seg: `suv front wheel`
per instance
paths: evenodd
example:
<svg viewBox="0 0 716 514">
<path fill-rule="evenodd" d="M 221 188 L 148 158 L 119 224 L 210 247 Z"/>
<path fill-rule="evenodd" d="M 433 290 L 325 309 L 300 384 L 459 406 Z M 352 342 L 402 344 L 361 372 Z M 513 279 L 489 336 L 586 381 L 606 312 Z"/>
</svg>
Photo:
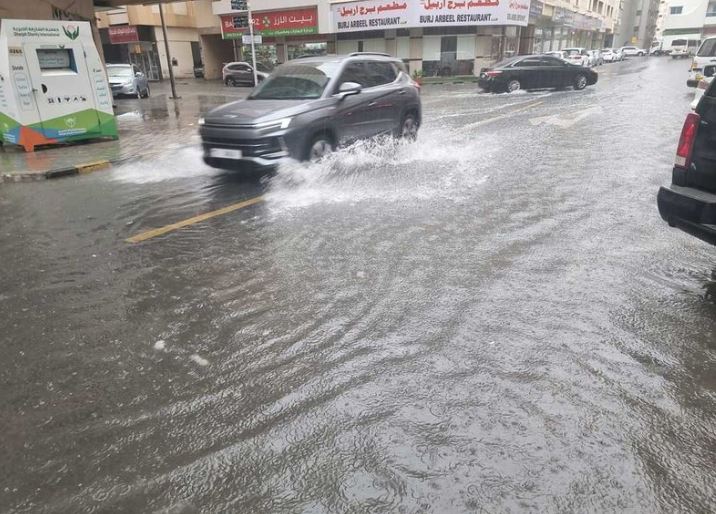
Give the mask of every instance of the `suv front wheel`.
<svg viewBox="0 0 716 514">
<path fill-rule="evenodd" d="M 333 150 L 333 144 L 329 137 L 325 134 L 319 134 L 312 139 L 308 146 L 306 154 L 306 160 L 310 162 L 316 162 L 321 160 L 331 153 Z"/>
</svg>

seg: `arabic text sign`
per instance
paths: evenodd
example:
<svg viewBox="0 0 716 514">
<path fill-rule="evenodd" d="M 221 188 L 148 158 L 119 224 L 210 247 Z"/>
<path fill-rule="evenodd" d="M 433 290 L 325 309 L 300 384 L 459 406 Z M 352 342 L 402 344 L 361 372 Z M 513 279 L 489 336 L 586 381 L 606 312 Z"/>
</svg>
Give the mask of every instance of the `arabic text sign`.
<svg viewBox="0 0 716 514">
<path fill-rule="evenodd" d="M 108 29 L 108 33 L 111 44 L 118 44 L 134 42 L 139 42 L 139 37 L 137 27 L 129 25 L 130 26 L 110 26 Z"/>
<path fill-rule="evenodd" d="M 333 4 L 332 9 L 334 28 L 336 32 L 346 32 L 362 30 L 377 30 L 389 28 L 400 28 L 434 26 L 469 25 L 490 25 L 501 24 L 527 26 L 530 7 L 530 0 L 366 0 L 347 3 Z"/>
<path fill-rule="evenodd" d="M 283 11 L 253 12 L 252 14 L 254 33 L 265 36 L 276 36 L 314 34 L 318 32 L 317 8 L 296 9 Z M 239 39 L 249 27 L 238 26 L 234 21 L 235 15 L 221 15 L 221 24 L 223 39 Z"/>
<path fill-rule="evenodd" d="M 377 0 L 368 0 L 370 1 L 355 2 L 333 5 L 332 10 L 335 32 L 346 32 L 364 30 L 376 30 L 390 28 L 402 28 L 408 26 L 408 0 L 393 1 Z"/>
</svg>

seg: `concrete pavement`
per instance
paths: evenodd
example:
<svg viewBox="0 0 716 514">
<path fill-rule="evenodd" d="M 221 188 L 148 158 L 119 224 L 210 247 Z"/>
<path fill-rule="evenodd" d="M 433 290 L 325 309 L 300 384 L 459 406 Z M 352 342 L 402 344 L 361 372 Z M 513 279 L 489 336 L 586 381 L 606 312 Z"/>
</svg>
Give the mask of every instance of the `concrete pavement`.
<svg viewBox="0 0 716 514">
<path fill-rule="evenodd" d="M 217 105 L 244 97 L 249 93 L 250 88 L 228 88 L 219 81 L 208 81 L 201 79 L 185 79 L 177 82 L 177 89 L 180 99 L 171 99 L 169 81 L 151 84 L 151 97 L 147 99 L 119 99 L 115 101 L 120 139 L 112 141 L 97 140 L 89 142 L 38 149 L 34 152 L 26 153 L 20 147 L 0 146 L 0 182 L 20 182 L 40 180 L 88 172 L 107 167 L 114 163 L 149 157 L 165 150 L 167 145 L 189 143 L 196 134 L 196 122 L 199 115 Z"/>
</svg>

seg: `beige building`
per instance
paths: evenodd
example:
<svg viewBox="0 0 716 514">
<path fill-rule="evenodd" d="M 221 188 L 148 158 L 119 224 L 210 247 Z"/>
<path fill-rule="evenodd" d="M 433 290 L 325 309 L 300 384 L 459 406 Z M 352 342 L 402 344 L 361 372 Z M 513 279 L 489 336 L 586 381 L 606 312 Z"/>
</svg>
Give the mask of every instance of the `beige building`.
<svg viewBox="0 0 716 514">
<path fill-rule="evenodd" d="M 163 5 L 168 40 L 174 74 L 178 78 L 192 77 L 203 67 L 207 78 L 219 78 L 222 63 L 233 60 L 233 52 L 230 47 L 226 50 L 221 43 L 219 18 L 213 14 L 210 0 L 195 0 L 169 3 Z M 97 21 L 106 62 L 130 62 L 140 67 L 151 80 L 159 80 L 168 76 L 166 55 L 158 5 L 132 5 L 97 12 Z"/>
</svg>

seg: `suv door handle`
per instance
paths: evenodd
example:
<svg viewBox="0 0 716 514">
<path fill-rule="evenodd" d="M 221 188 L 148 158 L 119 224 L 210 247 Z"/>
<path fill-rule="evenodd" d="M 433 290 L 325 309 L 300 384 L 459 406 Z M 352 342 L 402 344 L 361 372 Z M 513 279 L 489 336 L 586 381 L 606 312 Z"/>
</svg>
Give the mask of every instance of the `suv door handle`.
<svg viewBox="0 0 716 514">
<path fill-rule="evenodd" d="M 368 104 L 369 108 L 370 107 L 377 105 L 378 103 L 377 101 L 373 101 Z"/>
<path fill-rule="evenodd" d="M 406 91 L 401 89 L 398 94 L 401 95 L 405 95 L 406 93 Z"/>
</svg>

